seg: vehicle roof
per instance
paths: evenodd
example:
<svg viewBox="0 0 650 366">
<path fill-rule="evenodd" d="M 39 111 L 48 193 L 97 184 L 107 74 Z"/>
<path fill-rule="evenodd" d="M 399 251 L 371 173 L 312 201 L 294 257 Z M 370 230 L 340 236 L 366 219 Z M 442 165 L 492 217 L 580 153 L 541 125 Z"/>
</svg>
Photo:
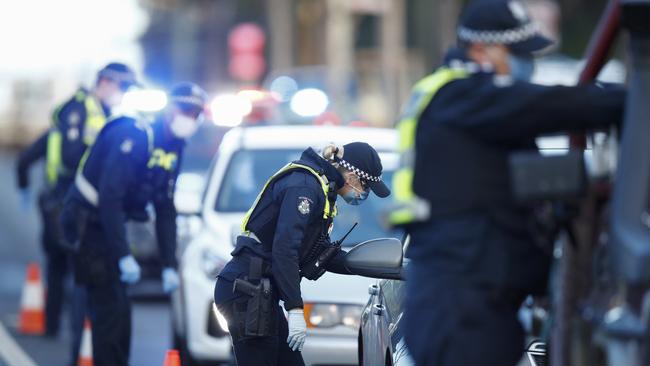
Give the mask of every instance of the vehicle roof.
<svg viewBox="0 0 650 366">
<path fill-rule="evenodd" d="M 397 148 L 398 140 L 398 134 L 394 129 L 367 127 L 330 126 L 308 126 L 284 125 L 282 126 L 270 126 L 240 127 L 230 130 L 224 137 L 224 142 L 237 144 L 239 148 L 250 149 L 295 148 L 302 148 L 306 146 L 321 147 L 328 142 L 333 142 L 340 145 L 355 141 L 367 142 L 379 151 L 393 151 Z"/>
</svg>

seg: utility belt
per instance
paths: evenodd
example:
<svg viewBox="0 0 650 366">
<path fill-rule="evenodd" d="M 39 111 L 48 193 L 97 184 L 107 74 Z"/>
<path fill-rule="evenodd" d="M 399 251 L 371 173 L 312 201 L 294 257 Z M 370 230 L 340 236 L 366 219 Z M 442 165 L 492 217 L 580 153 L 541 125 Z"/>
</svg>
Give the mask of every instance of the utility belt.
<svg viewBox="0 0 650 366">
<path fill-rule="evenodd" d="M 332 243 L 328 235 L 323 232 L 311 246 L 308 252 L 302 256 L 299 265 L 301 276 L 313 281 L 318 280 L 326 271 L 327 264 L 341 251 L 340 241 Z M 250 251 L 252 255 L 258 256 L 268 261 L 272 260 L 270 259 L 272 249 L 270 245 L 266 245 L 260 241 L 258 237 L 252 232 L 245 232 L 237 238 L 236 248 L 231 252 L 232 257 L 245 256 L 246 251 Z M 270 273 L 270 265 L 269 267 L 269 275 Z"/>
<path fill-rule="evenodd" d="M 270 272 L 270 266 L 260 257 L 255 255 L 251 255 L 246 259 L 249 263 L 249 274 L 243 278 L 235 279 L 233 286 L 233 292 L 242 294 L 246 296 L 246 301 L 236 301 L 234 308 L 236 324 L 233 325 L 238 328 L 238 333 L 246 337 L 266 337 L 276 334 L 277 324 L 277 320 L 274 311 L 274 307 L 277 306 L 277 297 L 274 293 L 270 277 L 264 274 Z M 245 260 L 243 257 L 234 260 Z"/>
</svg>

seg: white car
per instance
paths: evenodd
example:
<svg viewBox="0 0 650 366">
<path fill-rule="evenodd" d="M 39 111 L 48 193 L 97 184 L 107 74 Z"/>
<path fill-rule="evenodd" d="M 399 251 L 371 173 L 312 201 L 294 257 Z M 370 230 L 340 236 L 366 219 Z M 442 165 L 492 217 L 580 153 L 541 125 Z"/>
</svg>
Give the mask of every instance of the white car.
<svg viewBox="0 0 650 366">
<path fill-rule="evenodd" d="M 198 361 L 228 362 L 231 358 L 231 346 L 226 322 L 213 305 L 213 293 L 216 276 L 228 260 L 245 214 L 268 178 L 286 163 L 299 158 L 302 151 L 308 147 L 320 148 L 330 142 L 343 144 L 354 141 L 365 141 L 377 149 L 380 154 L 384 168 L 384 178 L 389 184 L 398 159 L 396 151 L 398 139 L 395 130 L 372 128 L 316 126 L 266 126 L 260 127 L 234 128 L 225 135 L 209 174 L 200 215 L 201 226 L 195 230 L 179 260 L 180 288 L 172 298 L 174 332 L 176 345 L 181 349 L 185 365 Z M 355 276 L 347 276 L 327 273 L 316 282 L 304 280 L 301 285 L 308 328 L 307 340 L 302 354 L 307 365 L 355 365 L 357 361 L 357 340 L 361 311 L 367 300 L 367 288 L 374 280 Z M 383 237 L 400 237 L 399 233 L 387 232 L 380 226 L 378 212 L 390 201 L 371 196 L 362 206 L 340 204 L 332 239 L 338 239 L 357 221 L 359 226 L 349 235 L 344 244 L 350 246 L 368 239 Z"/>
</svg>

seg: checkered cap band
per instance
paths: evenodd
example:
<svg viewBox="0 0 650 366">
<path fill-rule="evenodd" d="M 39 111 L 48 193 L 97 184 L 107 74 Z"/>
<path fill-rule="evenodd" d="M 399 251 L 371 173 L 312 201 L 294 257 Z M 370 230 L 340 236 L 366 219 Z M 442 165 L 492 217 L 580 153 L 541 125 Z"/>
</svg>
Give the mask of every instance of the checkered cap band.
<svg viewBox="0 0 650 366">
<path fill-rule="evenodd" d="M 177 103 L 181 103 L 194 105 L 200 108 L 204 107 L 203 99 L 197 96 L 173 96 L 171 99 L 172 102 Z"/>
<path fill-rule="evenodd" d="M 509 45 L 525 41 L 534 37 L 538 34 L 538 28 L 535 23 L 531 22 L 516 28 L 496 31 L 482 30 L 475 30 L 468 28 L 462 26 L 458 28 L 458 36 L 460 40 L 471 43 L 502 44 Z"/>
<path fill-rule="evenodd" d="M 381 181 L 381 176 L 373 176 L 364 171 L 360 169 L 359 169 L 346 161 L 342 159 L 340 161 L 339 159 L 339 164 L 348 170 L 353 172 L 355 174 L 362 179 L 366 181 L 377 182 Z"/>
</svg>

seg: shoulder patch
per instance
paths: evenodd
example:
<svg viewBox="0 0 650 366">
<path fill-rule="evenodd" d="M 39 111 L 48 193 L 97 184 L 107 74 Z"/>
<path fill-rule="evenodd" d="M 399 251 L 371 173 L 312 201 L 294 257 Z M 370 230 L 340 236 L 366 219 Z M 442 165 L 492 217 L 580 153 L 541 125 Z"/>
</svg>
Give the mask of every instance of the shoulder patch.
<svg viewBox="0 0 650 366">
<path fill-rule="evenodd" d="M 310 213 L 311 209 L 311 201 L 308 197 L 300 196 L 302 197 L 298 197 L 298 211 L 303 215 L 307 215 Z"/>
<path fill-rule="evenodd" d="M 79 112 L 75 111 L 71 111 L 68 117 L 68 122 L 69 124 L 74 126 L 79 124 L 81 119 L 80 116 Z"/>
<path fill-rule="evenodd" d="M 128 154 L 132 151 L 134 143 L 132 139 L 126 139 L 121 143 L 120 148 L 120 149 L 124 154 Z"/>
</svg>

